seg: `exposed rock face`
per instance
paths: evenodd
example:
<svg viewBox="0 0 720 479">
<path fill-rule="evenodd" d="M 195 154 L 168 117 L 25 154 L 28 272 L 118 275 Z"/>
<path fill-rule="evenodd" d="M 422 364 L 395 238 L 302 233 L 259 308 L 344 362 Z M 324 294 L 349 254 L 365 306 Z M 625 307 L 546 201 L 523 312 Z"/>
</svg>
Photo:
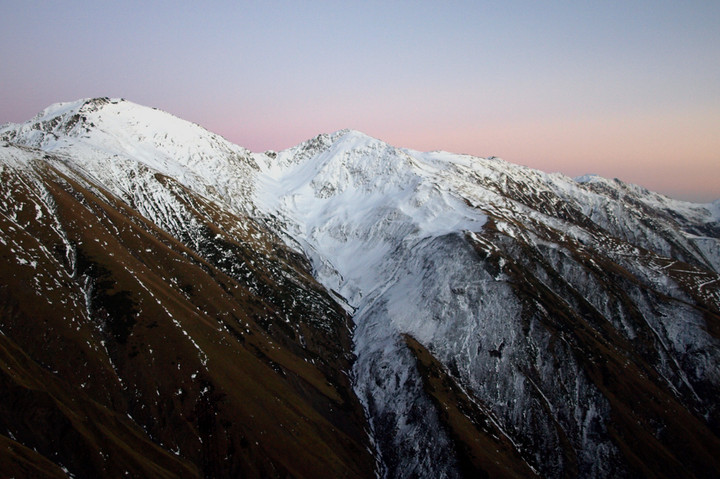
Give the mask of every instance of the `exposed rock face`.
<svg viewBox="0 0 720 479">
<path fill-rule="evenodd" d="M 254 154 L 165 113 L 117 100 L 99 99 L 52 106 L 26 124 L 0 127 L 0 376 L 5 393 L 0 401 L 0 471 L 8 475 L 98 477 L 128 473 L 138 477 L 531 477 L 716 477 L 720 471 L 720 290 L 720 207 L 675 201 L 635 186 L 591 176 L 573 180 L 490 159 L 398 149 L 351 130 L 321 136 L 281 153 Z"/>
</svg>

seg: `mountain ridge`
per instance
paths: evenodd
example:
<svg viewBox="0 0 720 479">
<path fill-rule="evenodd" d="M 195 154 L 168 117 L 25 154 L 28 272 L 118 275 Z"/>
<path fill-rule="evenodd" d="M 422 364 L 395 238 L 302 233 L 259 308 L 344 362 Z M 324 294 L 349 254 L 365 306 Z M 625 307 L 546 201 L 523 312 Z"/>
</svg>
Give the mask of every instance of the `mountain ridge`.
<svg viewBox="0 0 720 479">
<path fill-rule="evenodd" d="M 31 360 L 44 365 L 72 391 L 82 383 L 65 368 L 60 368 L 21 331 L 39 331 L 27 291 L 50 292 L 51 275 L 35 274 L 41 264 L 65 282 L 51 290 L 75 309 L 59 315 L 42 308 L 41 318 L 62 332 L 72 316 L 99 353 L 85 353 L 90 363 L 121 382 L 99 386 L 101 407 L 135 418 L 149 441 L 179 460 L 167 462 L 164 455 L 137 459 L 135 473 L 148 467 L 187 468 L 195 474 L 222 477 L 241 470 L 252 476 L 313 476 L 330 464 L 338 474 L 391 477 L 538 476 L 620 477 L 630 475 L 712 477 L 720 468 L 712 452 L 720 447 L 720 412 L 713 400 L 720 391 L 720 229 L 717 205 L 681 202 L 620 181 L 594 177 L 582 182 L 495 159 L 397 148 L 352 129 L 322 135 L 280 152 L 253 153 L 172 115 L 119 100 L 97 99 L 54 105 L 24 124 L 0 126 L 0 169 L 4 190 L 0 204 L 6 306 L 0 332 Z M 81 477 L 113 472 L 42 443 L 10 418 L 23 418 L 19 410 L 5 417 L 6 440 L 33 447 Z M 156 359 L 147 373 L 138 369 L 150 356 L 140 345 L 153 343 L 172 366 L 172 356 L 151 333 L 156 328 L 170 333 L 198 370 L 171 372 Z M 269 402 L 298 406 L 238 416 L 228 412 L 249 396 L 227 381 L 228 374 Z M 75 349 L 91 352 L 68 330 L 46 347 L 62 356 Z M 308 424 L 300 436 L 282 432 L 291 419 Z M 197 431 L 175 445 L 157 438 L 188 430 Z M 247 371 L 229 366 L 228 354 L 245 354 Z M 309 443 L 325 445 L 324 460 L 301 450 Z M 184 412 L 189 408 L 219 411 L 222 420 Z M 161 388 L 171 399 L 163 409 L 150 400 Z M 88 451 L 103 457 L 92 436 L 83 431 Z M 293 436 L 295 455 L 283 454 L 282 442 Z M 131 383 L 139 399 L 129 399 L 125 386 Z M 151 303 L 157 327 L 144 316 Z M 260 450 L 247 447 L 249 435 L 258 440 Z M 207 400 L 203 388 L 222 392 Z M 160 389 L 151 386 L 155 376 L 163 378 Z M 26 462 L 18 451 L 13 463 Z"/>
<path fill-rule="evenodd" d="M 69 113 L 74 115 L 83 113 L 83 107 L 93 110 L 104 104 L 122 104 L 148 113 L 152 112 L 181 123 L 186 124 L 203 131 L 212 136 L 249 153 L 250 151 L 233 143 L 219 135 L 208 130 L 196 123 L 192 123 L 157 108 L 144 106 L 122 98 L 96 97 L 90 97 L 82 99 L 56 103 L 46 108 L 24 123 L 7 123 L 0 125 L 0 130 L 11 131 L 22 125 L 32 126 L 44 121 L 59 120 L 59 118 Z M 625 182 L 616 178 L 611 180 L 593 173 L 589 173 L 573 178 L 580 183 L 591 182 L 592 178 L 606 182 L 620 181 L 620 183 L 642 191 L 658 195 L 680 204 L 710 205 L 720 202 L 720 198 L 707 203 L 679 200 L 663 194 L 650 191 L 645 187 Z M 390 145 L 361 131 L 351 128 L 344 128 L 328 133 L 321 133 L 286 150 L 292 150 L 311 142 L 316 142 L 320 138 L 335 139 L 349 134 Z M 408 152 L 434 154 L 448 154 L 460 157 L 480 158 L 474 155 L 450 152 L 445 150 L 437 150 L 426 152 L 405 148 L 397 148 Z M 483 159 L 492 160 L 497 160 L 510 164 L 501 158 L 494 156 Z M 276 150 L 267 150 L 267 152 L 252 152 L 256 155 L 265 153 L 276 154 Z M 570 178 L 561 173 L 543 173 L 547 175 L 559 175 L 563 177 Z M 519 167 L 534 171 L 541 171 L 521 165 L 514 165 Z"/>
</svg>

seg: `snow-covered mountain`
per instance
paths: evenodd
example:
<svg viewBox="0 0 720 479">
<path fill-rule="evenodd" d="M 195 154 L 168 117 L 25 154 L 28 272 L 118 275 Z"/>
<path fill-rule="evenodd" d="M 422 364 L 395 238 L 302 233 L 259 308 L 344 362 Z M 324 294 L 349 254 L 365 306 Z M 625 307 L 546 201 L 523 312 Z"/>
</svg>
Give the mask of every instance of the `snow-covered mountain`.
<svg viewBox="0 0 720 479">
<path fill-rule="evenodd" d="M 17 399 L 5 399 L 0 438 L 14 448 L 9 460 L 39 468 L 63 467 L 77 476 L 114 475 L 113 454 L 145 444 L 130 473 L 141 475 L 156 468 L 168 476 L 189 474 L 224 477 L 239 473 L 262 476 L 505 477 L 713 477 L 720 473 L 720 410 L 715 399 L 720 393 L 720 205 L 679 202 L 634 185 L 590 175 L 577 179 L 536 171 L 496 159 L 396 148 L 352 130 L 324 134 L 283 152 L 253 153 L 166 113 L 120 100 L 95 99 L 54 105 L 24 124 L 0 126 L 1 225 L 4 377 L 8 390 L 54 398 L 58 417 L 86 414 L 58 396 L 82 394 L 103 414 L 122 418 L 122 431 L 89 432 L 71 421 L 88 450 L 85 462 L 32 430 L 24 419 L 42 406 L 17 407 Z M 11 372 L 22 357 L 27 375 L 55 380 L 63 394 L 31 387 Z"/>
</svg>

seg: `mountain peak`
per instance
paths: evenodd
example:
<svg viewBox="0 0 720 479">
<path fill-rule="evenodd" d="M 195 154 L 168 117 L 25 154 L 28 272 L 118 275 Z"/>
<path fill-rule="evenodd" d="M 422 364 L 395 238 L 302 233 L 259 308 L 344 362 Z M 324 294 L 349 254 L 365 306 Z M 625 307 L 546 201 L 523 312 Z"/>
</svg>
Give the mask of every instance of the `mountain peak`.
<svg viewBox="0 0 720 479">
<path fill-rule="evenodd" d="M 90 98 L 51 105 L 31 120 L 17 125 L 7 125 L 0 129 L 0 139 L 13 143 L 41 149 L 55 153 L 72 153 L 76 165 L 101 178 L 111 178 L 115 181 L 123 181 L 129 171 L 137 169 L 139 165 L 169 177 L 181 178 L 186 185 L 213 199 L 222 199 L 238 205 L 248 202 L 241 198 L 249 194 L 249 183 L 252 179 L 251 171 L 259 167 L 249 151 L 232 143 L 194 123 L 189 122 L 159 109 L 144 106 L 122 99 Z"/>
<path fill-rule="evenodd" d="M 382 141 L 369 135 L 361 131 L 349 128 L 345 128 L 338 131 L 332 135 L 340 137 L 347 139 L 358 139 L 368 141 Z"/>
<path fill-rule="evenodd" d="M 373 144 L 385 144 L 385 143 L 358 130 L 346 128 L 329 133 L 322 133 L 290 149 L 316 149 L 325 148 L 331 145 L 343 145 L 342 148 L 351 148 L 364 145 Z"/>
<path fill-rule="evenodd" d="M 64 102 L 59 102 L 51 105 L 44 109 L 32 118 L 29 122 L 43 122 L 50 121 L 55 118 L 71 115 L 85 113 L 98 110 L 109 104 L 113 104 L 126 103 L 135 107 L 142 108 L 148 108 L 137 104 L 132 103 L 120 98 L 97 97 L 93 98 L 87 98 Z"/>
<path fill-rule="evenodd" d="M 578 183 L 589 183 L 597 180 L 601 178 L 599 175 L 593 173 L 589 173 L 584 175 L 576 177 L 573 179 Z"/>
</svg>

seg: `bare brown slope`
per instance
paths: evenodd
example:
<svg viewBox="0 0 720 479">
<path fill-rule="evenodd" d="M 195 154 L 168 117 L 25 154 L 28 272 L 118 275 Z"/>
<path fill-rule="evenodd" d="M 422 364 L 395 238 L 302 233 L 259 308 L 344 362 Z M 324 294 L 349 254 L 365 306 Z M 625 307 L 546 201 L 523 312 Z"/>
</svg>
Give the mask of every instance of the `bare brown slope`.
<svg viewBox="0 0 720 479">
<path fill-rule="evenodd" d="M 185 202 L 195 221 L 184 243 L 156 227 L 102 188 L 51 167 L 51 157 L 28 174 L 4 169 L 0 206 L 0 328 L 8 353 L 5 361 L 26 364 L 25 380 L 5 373 L 9 393 L 0 400 L 5 410 L 2 427 L 20 443 L 80 477 L 115 477 L 124 450 L 137 456 L 136 476 L 277 477 L 367 477 L 373 474 L 363 414 L 345 373 L 351 368 L 349 318 L 302 267 L 302 262 L 282 248 L 279 241 L 250 219 L 233 216 L 165 178 L 157 179 Z M 78 437 L 72 454 L 46 438 Z M 25 424 L 44 410 L 55 420 Z M 92 424 L 92 435 L 80 426 Z M 154 467 L 165 472 L 147 475 Z"/>
</svg>

